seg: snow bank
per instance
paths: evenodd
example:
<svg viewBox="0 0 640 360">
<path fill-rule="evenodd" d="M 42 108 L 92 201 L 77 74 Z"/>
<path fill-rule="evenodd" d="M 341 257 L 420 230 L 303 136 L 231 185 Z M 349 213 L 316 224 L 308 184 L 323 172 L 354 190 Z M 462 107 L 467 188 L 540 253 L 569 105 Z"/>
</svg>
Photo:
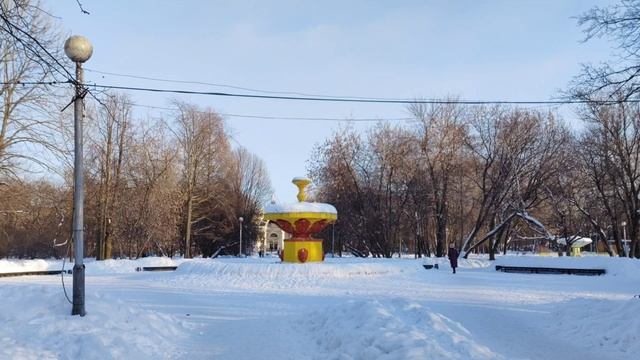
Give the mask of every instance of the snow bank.
<svg viewBox="0 0 640 360">
<path fill-rule="evenodd" d="M 117 260 L 113 259 L 101 261 L 97 261 L 94 259 L 85 259 L 86 273 L 88 275 L 130 273 L 135 272 L 137 267 L 158 266 L 178 266 L 184 259 L 176 259 L 176 260 L 166 257 L 148 257 L 134 260 L 119 259 Z M 24 272 L 33 271 L 61 270 L 63 265 L 63 261 L 56 259 L 38 259 L 36 260 L 0 259 L 0 273 Z M 64 268 L 68 270 L 73 268 L 73 262 L 65 261 Z"/>
<path fill-rule="evenodd" d="M 175 260 L 167 257 L 147 257 L 134 260 L 122 259 L 118 260 L 112 259 L 101 261 L 91 261 L 86 264 L 86 273 L 92 275 L 101 274 L 128 273 L 135 272 L 137 267 L 168 266 L 177 266 L 185 260 L 179 259 Z M 74 266 L 72 263 L 70 267 Z"/>
<path fill-rule="evenodd" d="M 5 259 L 0 259 L 0 273 L 24 272 L 31 271 L 40 271 L 57 270 L 54 268 L 50 268 L 54 261 L 52 260 L 47 261 L 42 259 L 30 260 L 21 260 L 13 259 L 9 260 Z"/>
<path fill-rule="evenodd" d="M 539 256 L 501 256 L 495 261 L 495 265 L 514 266 L 547 267 L 567 268 L 588 269 L 606 269 L 606 276 L 637 277 L 640 272 L 640 261 L 636 259 L 602 256 L 567 257 Z"/>
<path fill-rule="evenodd" d="M 277 262 L 252 261 L 255 259 L 230 260 L 220 259 L 195 259 L 182 263 L 172 277 L 160 276 L 158 280 L 190 285 L 215 286 L 222 283 L 226 286 L 245 288 L 292 288 L 296 287 L 305 288 L 318 286 L 329 281 L 369 278 L 397 275 L 419 270 L 417 264 L 413 262 L 402 261 L 405 266 L 399 266 L 393 262 L 373 262 L 355 261 L 336 263 L 326 262 L 322 263 L 292 264 Z"/>
<path fill-rule="evenodd" d="M 26 286 L 17 285 L 3 285 L 0 289 L 0 296 L 3 300 L 0 323 L 0 359 L 171 359 L 182 353 L 165 339 L 181 338 L 184 331 L 183 323 L 173 316 L 147 310 L 113 298 L 104 297 L 92 291 L 87 293 L 86 301 L 89 311 L 85 317 L 70 316 L 71 305 L 66 301 L 59 287 L 50 287 L 34 285 Z"/>
<path fill-rule="evenodd" d="M 554 311 L 557 322 L 551 325 L 551 330 L 563 337 L 580 339 L 584 347 L 591 350 L 597 350 L 606 349 L 614 358 L 629 359 L 636 357 L 640 350 L 640 301 L 639 297 L 623 301 L 589 300 L 579 299 L 565 303 Z"/>
<path fill-rule="evenodd" d="M 349 302 L 345 305 L 330 307 L 312 314 L 304 321 L 300 321 L 325 353 L 318 358 L 347 360 L 356 359 L 383 359 L 388 360 L 421 359 L 499 359 L 503 357 L 473 340 L 472 334 L 460 324 L 439 313 L 423 307 L 419 304 L 402 300 L 378 301 L 372 300 L 368 301 L 358 300 Z"/>
</svg>

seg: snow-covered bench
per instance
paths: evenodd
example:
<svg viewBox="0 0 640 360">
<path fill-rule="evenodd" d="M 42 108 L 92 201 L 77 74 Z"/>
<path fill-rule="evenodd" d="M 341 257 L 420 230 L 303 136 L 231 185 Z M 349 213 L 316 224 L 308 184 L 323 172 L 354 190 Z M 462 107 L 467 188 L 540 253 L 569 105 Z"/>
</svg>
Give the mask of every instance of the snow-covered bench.
<svg viewBox="0 0 640 360">
<path fill-rule="evenodd" d="M 606 273 L 606 269 L 596 269 L 574 268 L 565 268 L 543 267 L 520 266 L 500 265 L 496 265 L 496 271 L 509 272 L 527 273 L 546 274 L 563 274 L 586 275 L 601 275 Z"/>
<path fill-rule="evenodd" d="M 175 271 L 177 268 L 177 266 L 150 266 L 148 267 L 138 267 L 137 266 L 136 271 Z"/>
<path fill-rule="evenodd" d="M 60 274 L 64 272 L 65 273 L 71 274 L 72 270 L 49 270 L 45 271 L 36 271 L 16 272 L 4 273 L 0 273 L 0 277 L 26 276 L 39 275 L 56 275 Z"/>
</svg>

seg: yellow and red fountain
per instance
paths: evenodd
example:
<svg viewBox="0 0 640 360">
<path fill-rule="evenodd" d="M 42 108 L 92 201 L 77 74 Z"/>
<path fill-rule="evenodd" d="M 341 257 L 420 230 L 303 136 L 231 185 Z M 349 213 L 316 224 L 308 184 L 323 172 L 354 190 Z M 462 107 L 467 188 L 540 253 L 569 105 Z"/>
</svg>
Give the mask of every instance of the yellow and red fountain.
<svg viewBox="0 0 640 360">
<path fill-rule="evenodd" d="M 312 235 L 321 231 L 328 225 L 337 221 L 337 211 L 332 205 L 324 203 L 307 202 L 305 189 L 311 182 L 309 178 L 297 177 L 291 181 L 298 187 L 297 197 L 299 202 L 288 204 L 270 204 L 265 207 L 264 219 L 275 223 L 283 230 L 293 236 L 289 239 L 284 240 L 284 248 L 281 254 L 282 261 L 292 263 L 321 262 L 325 259 L 322 244 L 322 240 L 313 238 Z"/>
</svg>

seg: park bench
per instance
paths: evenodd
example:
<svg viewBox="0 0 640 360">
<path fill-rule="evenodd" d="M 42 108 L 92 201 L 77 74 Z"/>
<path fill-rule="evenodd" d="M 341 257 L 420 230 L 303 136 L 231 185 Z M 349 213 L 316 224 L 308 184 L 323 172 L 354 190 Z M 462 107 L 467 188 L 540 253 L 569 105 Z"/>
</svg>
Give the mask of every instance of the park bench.
<svg viewBox="0 0 640 360">
<path fill-rule="evenodd" d="M 48 271 L 36 271 L 16 272 L 4 273 L 0 273 L 0 277 L 10 277 L 21 276 L 42 275 L 57 275 L 63 273 L 72 274 L 72 270 L 50 270 Z"/>
<path fill-rule="evenodd" d="M 177 268 L 177 266 L 153 266 L 151 267 L 138 267 L 137 266 L 136 271 L 175 271 Z"/>
<path fill-rule="evenodd" d="M 524 273 L 547 274 L 560 274 L 583 275 L 601 275 L 606 273 L 606 269 L 591 269 L 569 268 L 561 268 L 541 267 L 519 266 L 514 266 L 496 265 L 496 271 L 509 272 Z"/>
</svg>

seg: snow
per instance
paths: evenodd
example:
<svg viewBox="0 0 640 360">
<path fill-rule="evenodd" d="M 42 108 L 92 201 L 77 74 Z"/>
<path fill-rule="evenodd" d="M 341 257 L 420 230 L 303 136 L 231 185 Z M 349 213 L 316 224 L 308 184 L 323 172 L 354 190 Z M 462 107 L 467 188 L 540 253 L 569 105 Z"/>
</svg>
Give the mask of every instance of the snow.
<svg viewBox="0 0 640 360">
<path fill-rule="evenodd" d="M 615 277 L 628 277 L 640 279 L 640 261 L 636 259 L 624 258 L 612 258 L 605 256 L 594 256 L 572 257 L 564 256 L 560 257 L 554 256 L 505 256 L 497 259 L 494 265 L 513 266 L 546 267 L 555 268 L 592 269 L 604 269 L 608 275 Z"/>
<path fill-rule="evenodd" d="M 0 357 L 4 359 L 168 359 L 181 355 L 181 350 L 172 343 L 167 343 L 166 339 L 171 338 L 180 339 L 188 328 L 184 322 L 174 316 L 154 311 L 149 311 L 138 305 L 127 302 L 99 291 L 92 291 L 87 294 L 87 302 L 90 306 L 90 314 L 83 318 L 69 316 L 70 305 L 60 293 L 60 289 L 42 285 L 26 286 L 20 283 L 2 284 L 3 309 L 0 314 Z"/>
<path fill-rule="evenodd" d="M 175 259 L 149 258 L 134 260 L 87 261 L 86 317 L 70 316 L 71 306 L 63 295 L 60 276 L 33 276 L 0 278 L 0 297 L 4 300 L 0 312 L 0 358 L 21 359 L 339 359 L 628 359 L 640 352 L 640 299 L 633 296 L 640 293 L 640 260 L 591 256 L 580 257 L 503 256 L 493 263 L 482 256 L 459 260 L 458 274 L 452 275 L 446 259 L 395 259 L 327 258 L 324 264 L 281 264 L 275 256 L 262 258 Z M 495 264 L 605 268 L 607 273 L 601 276 L 513 274 L 494 271 Z M 60 260 L 0 260 L 0 272 L 60 269 Z M 136 266 L 179 266 L 176 272 L 135 272 Z M 439 263 L 439 269 L 423 270 L 423 263 Z M 71 292 L 71 275 L 64 275 L 67 291 Z"/>
<path fill-rule="evenodd" d="M 273 203 L 266 205 L 264 210 L 265 214 L 272 213 L 294 213 L 299 212 L 322 213 L 337 214 L 337 211 L 334 206 L 326 203 L 304 202 L 298 202 L 294 203 L 289 203 L 283 204 Z"/>
<path fill-rule="evenodd" d="M 316 312 L 310 316 L 309 327 L 310 331 L 318 334 L 318 342 L 325 354 L 322 358 L 351 359 L 378 359 L 382 358 L 401 359 L 427 359 L 431 358 L 456 359 L 497 359 L 501 357 L 485 346 L 474 341 L 469 331 L 460 324 L 415 302 L 393 299 L 395 300 L 351 300 L 345 305 L 326 308 Z"/>
<path fill-rule="evenodd" d="M 311 180 L 307 177 L 294 177 L 292 180 L 292 182 L 304 181 L 311 182 Z"/>
<path fill-rule="evenodd" d="M 580 248 L 590 244 L 593 242 L 592 239 L 584 237 L 576 237 L 569 241 L 572 241 L 571 246 L 573 248 Z M 566 245 L 566 239 L 561 237 L 556 239 L 557 243 L 562 245 Z"/>
</svg>

